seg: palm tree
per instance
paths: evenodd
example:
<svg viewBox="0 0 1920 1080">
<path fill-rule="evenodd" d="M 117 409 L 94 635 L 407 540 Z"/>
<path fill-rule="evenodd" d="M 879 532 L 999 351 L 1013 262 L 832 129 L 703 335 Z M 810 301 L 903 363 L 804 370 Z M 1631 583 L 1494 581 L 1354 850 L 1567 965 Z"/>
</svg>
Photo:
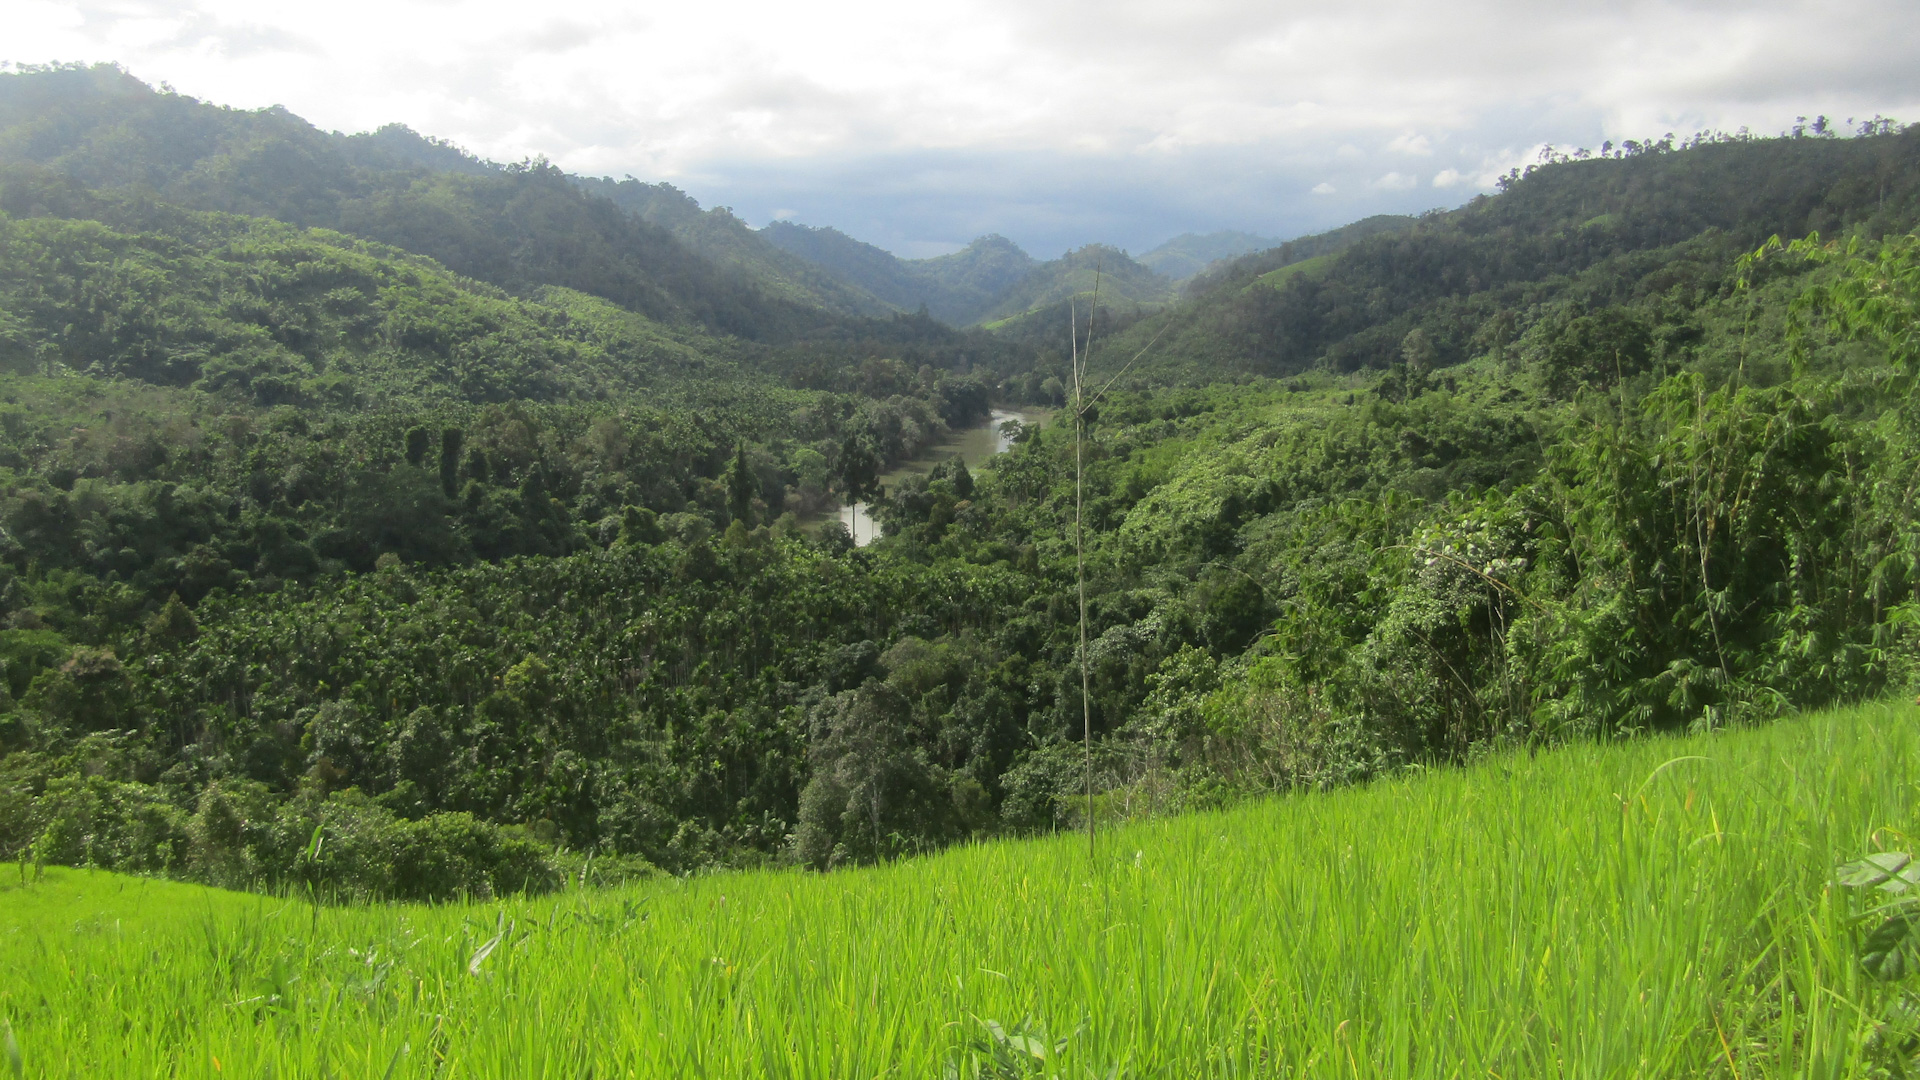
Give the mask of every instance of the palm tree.
<svg viewBox="0 0 1920 1080">
<path fill-rule="evenodd" d="M 865 443 L 850 433 L 842 445 L 838 462 L 838 470 L 848 507 L 852 510 L 864 499 L 876 493 L 879 462 Z M 848 514 L 854 541 L 857 547 L 857 512 Z"/>
</svg>

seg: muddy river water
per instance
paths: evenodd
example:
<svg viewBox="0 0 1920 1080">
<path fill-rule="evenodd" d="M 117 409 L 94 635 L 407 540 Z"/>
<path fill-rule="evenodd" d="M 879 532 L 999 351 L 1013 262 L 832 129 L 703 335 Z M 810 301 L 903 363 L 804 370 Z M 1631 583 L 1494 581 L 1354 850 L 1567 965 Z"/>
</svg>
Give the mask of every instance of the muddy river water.
<svg viewBox="0 0 1920 1080">
<path fill-rule="evenodd" d="M 1041 411 L 994 409 L 986 423 L 951 434 L 948 439 L 932 446 L 921 455 L 881 475 L 880 484 L 889 489 L 903 477 L 928 473 L 937 464 L 957 455 L 971 468 L 1008 448 L 1010 441 L 1001 426 L 1006 422 L 1014 419 L 1029 424 L 1042 422 L 1047 414 Z M 838 511 L 839 520 L 852 532 L 858 544 L 864 547 L 880 537 L 879 524 L 870 517 L 865 502 L 848 507 L 843 505 Z"/>
</svg>

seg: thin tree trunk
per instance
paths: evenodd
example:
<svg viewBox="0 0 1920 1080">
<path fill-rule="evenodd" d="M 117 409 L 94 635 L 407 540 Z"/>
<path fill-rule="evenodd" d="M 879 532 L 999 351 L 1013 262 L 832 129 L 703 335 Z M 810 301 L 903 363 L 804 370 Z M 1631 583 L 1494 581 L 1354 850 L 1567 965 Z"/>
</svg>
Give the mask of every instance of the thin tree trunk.
<svg viewBox="0 0 1920 1080">
<path fill-rule="evenodd" d="M 1082 531 L 1084 481 L 1083 445 L 1084 439 L 1084 416 L 1076 408 L 1076 481 L 1075 538 L 1079 612 L 1079 644 L 1083 715 L 1083 746 L 1085 769 L 1085 788 L 1090 860 L 1095 854 L 1095 818 L 1092 800 L 1090 686 L 1087 633 L 1087 608 Z M 1076 375 L 1076 407 L 1079 403 L 1080 393 L 1079 380 Z"/>
<path fill-rule="evenodd" d="M 1085 393 L 1086 369 L 1090 358 L 1102 273 L 1097 264 L 1087 336 L 1083 344 L 1078 334 L 1077 305 L 1070 300 L 1070 338 L 1073 384 L 1071 405 L 1074 419 L 1075 468 L 1074 544 L 1076 556 L 1076 576 L 1079 606 L 1079 653 L 1082 690 L 1084 784 L 1090 863 L 1095 855 L 1096 825 L 1092 797 L 1090 670 L 1087 635 L 1088 624 L 1083 535 L 1084 507 L 1084 452 L 1086 413 L 1091 404 Z M 1135 362 L 1158 342 L 1157 334 L 1092 396 L 1096 403 Z"/>
<path fill-rule="evenodd" d="M 1079 645 L 1078 654 L 1082 688 L 1084 793 L 1090 864 L 1096 856 L 1096 827 L 1092 795 L 1090 676 L 1088 651 L 1083 529 L 1084 503 L 1084 445 L 1085 417 L 1084 374 L 1091 347 L 1094 317 L 1097 312 L 1098 270 L 1087 338 L 1083 347 L 1078 333 L 1077 306 L 1070 303 L 1070 335 L 1073 387 L 1072 409 L 1074 422 L 1075 481 L 1074 543 L 1076 555 L 1076 579 L 1078 599 Z"/>
</svg>

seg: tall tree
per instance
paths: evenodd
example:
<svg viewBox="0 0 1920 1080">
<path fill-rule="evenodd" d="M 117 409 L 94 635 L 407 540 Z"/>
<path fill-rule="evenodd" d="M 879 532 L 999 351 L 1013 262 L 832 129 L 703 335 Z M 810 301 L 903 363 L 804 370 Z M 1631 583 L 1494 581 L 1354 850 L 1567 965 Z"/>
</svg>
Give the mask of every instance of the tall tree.
<svg viewBox="0 0 1920 1080">
<path fill-rule="evenodd" d="M 729 507 L 732 519 L 750 528 L 753 524 L 752 502 L 759 493 L 759 485 L 746 453 L 744 443 L 739 443 L 726 477 Z"/>
<path fill-rule="evenodd" d="M 879 462 L 872 450 L 858 436 L 850 434 L 843 443 L 839 454 L 838 471 L 847 505 L 851 508 L 873 495 L 877 486 Z M 853 519 L 857 530 L 857 515 Z M 857 531 L 854 538 L 857 544 Z"/>
</svg>

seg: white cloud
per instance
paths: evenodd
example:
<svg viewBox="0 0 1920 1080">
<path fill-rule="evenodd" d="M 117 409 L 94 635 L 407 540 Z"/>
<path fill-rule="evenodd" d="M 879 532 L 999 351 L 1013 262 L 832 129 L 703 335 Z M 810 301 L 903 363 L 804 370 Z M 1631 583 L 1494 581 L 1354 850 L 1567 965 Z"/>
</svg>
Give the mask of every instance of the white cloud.
<svg viewBox="0 0 1920 1080">
<path fill-rule="evenodd" d="M 1403 191 L 1410 190 L 1418 186 L 1418 181 L 1416 177 L 1396 171 L 1391 171 L 1374 180 L 1368 185 L 1373 188 L 1386 191 Z"/>
<path fill-rule="evenodd" d="M 1466 182 L 1468 178 L 1457 169 L 1449 168 L 1436 173 L 1432 181 L 1432 186 L 1439 188 L 1447 188 L 1454 187 Z"/>
<path fill-rule="evenodd" d="M 1426 136 L 1409 133 L 1405 133 L 1395 138 L 1387 144 L 1386 148 L 1389 152 L 1393 152 L 1415 156 L 1431 156 L 1433 151 L 1430 141 Z"/>
<path fill-rule="evenodd" d="M 1317 184 L 1311 189 L 1311 193 L 1315 195 L 1330 195 L 1336 193 L 1337 189 L 1330 183 L 1324 182 Z"/>
<path fill-rule="evenodd" d="M 1138 247 L 1170 230 L 1236 227 L 1264 233 L 1337 224 L 1333 216 L 1420 208 L 1413 187 L 1367 182 L 1438 151 L 1457 156 L 1458 192 L 1486 185 L 1510 147 L 1588 145 L 1712 127 L 1780 131 L 1797 115 L 1920 115 L 1920 27 L 1907 0 L 1634 0 L 1618 4 L 1541 5 L 1514 0 L 1361 0 L 1336 8 L 1303 0 L 1218 0 L 1176 5 L 1154 0 L 967 0 L 910 6 L 873 0 L 724 0 L 697 6 L 653 0 L 577 0 L 560 8 L 496 0 L 340 0 L 324 5 L 228 0 L 10 0 L 0 60 L 118 60 L 140 77 L 240 108 L 280 103 L 327 129 L 360 130 L 397 120 L 504 161 L 542 153 L 567 169 L 670 180 L 759 221 L 783 207 L 816 224 L 860 220 L 903 244 L 964 242 L 948 230 L 986 225 L 1041 248 L 1101 238 Z M 1322 178 L 1353 197 L 1310 201 L 1296 194 Z M 1019 161 L 1024 190 L 1007 189 L 1007 174 L 967 163 Z M 1873 26 L 1873 34 L 1808 33 L 1808 27 Z M 934 197 L 957 211 L 927 218 Z"/>
</svg>

